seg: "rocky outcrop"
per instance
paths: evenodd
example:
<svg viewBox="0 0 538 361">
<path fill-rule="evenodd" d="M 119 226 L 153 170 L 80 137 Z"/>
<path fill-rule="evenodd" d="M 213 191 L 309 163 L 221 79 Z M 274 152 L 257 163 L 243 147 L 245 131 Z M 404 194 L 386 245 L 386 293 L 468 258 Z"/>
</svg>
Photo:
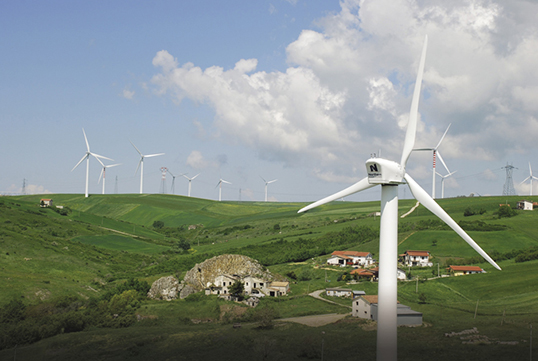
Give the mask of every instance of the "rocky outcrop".
<svg viewBox="0 0 538 361">
<path fill-rule="evenodd" d="M 172 276 L 163 277 L 155 281 L 152 285 L 147 295 L 149 298 L 156 299 L 160 299 L 170 301 L 177 298 L 183 288 L 183 284 L 179 284 L 178 280 Z"/>
<path fill-rule="evenodd" d="M 212 285 L 216 277 L 223 274 L 243 276 L 257 276 L 264 279 L 271 280 L 273 278 L 270 272 L 263 267 L 259 262 L 247 256 L 226 254 L 214 257 L 194 266 L 184 277 L 184 283 L 191 286 L 198 291 L 200 291 Z"/>
<path fill-rule="evenodd" d="M 191 270 L 188 271 L 181 283 L 173 276 L 163 277 L 154 282 L 148 294 L 149 298 L 166 300 L 177 299 L 178 296 L 182 299 L 191 294 L 199 292 L 214 284 L 216 277 L 224 274 L 231 275 L 236 275 L 242 277 L 252 275 L 269 281 L 273 279 L 273 275 L 267 270 L 257 261 L 247 256 L 226 254 L 214 257 L 194 266 Z"/>
</svg>

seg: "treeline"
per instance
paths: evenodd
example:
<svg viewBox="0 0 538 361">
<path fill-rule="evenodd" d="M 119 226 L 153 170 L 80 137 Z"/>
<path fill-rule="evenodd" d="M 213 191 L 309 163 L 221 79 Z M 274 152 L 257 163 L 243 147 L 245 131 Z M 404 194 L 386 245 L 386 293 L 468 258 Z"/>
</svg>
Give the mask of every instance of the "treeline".
<svg viewBox="0 0 538 361">
<path fill-rule="evenodd" d="M 494 251 L 488 253 L 496 262 L 513 259 L 517 263 L 529 261 L 538 259 L 538 247 L 531 247 L 531 248 L 520 250 L 513 250 L 506 252 L 502 252 Z M 483 257 L 479 256 L 473 256 L 473 257 L 458 259 L 454 259 L 450 258 L 446 259 L 445 263 L 447 266 L 452 265 L 461 265 L 478 264 L 487 262 Z"/>
<path fill-rule="evenodd" d="M 372 240 L 379 238 L 379 231 L 365 226 L 357 226 L 353 227 L 347 227 L 340 231 L 328 233 L 316 239 L 309 240 L 301 238 L 295 241 L 289 241 L 282 238 L 274 242 L 256 245 L 251 245 L 240 248 L 231 248 L 225 253 L 234 254 L 238 254 L 250 257 L 257 260 L 265 266 L 267 266 L 289 262 L 300 262 L 315 257 L 331 253 L 339 248 L 344 249 Z M 179 256 L 155 266 L 151 272 L 157 274 L 168 272 L 186 271 L 209 258 L 219 255 L 221 253 L 201 253 L 188 256 Z"/>
<path fill-rule="evenodd" d="M 127 327 L 136 321 L 135 310 L 140 307 L 141 300 L 145 298 L 150 287 L 147 282 L 130 279 L 103 294 L 100 298 L 91 298 L 83 301 L 76 296 L 64 296 L 52 301 L 42 302 L 35 304 L 25 304 L 22 299 L 16 298 L 0 308 L 0 350 L 18 345 L 31 343 L 63 333 L 68 333 L 81 331 L 90 327 L 99 327 L 116 328 Z"/>
<path fill-rule="evenodd" d="M 413 231 L 426 230 L 452 230 L 447 224 L 440 220 L 434 219 L 430 220 L 421 220 L 417 222 L 401 222 L 399 226 L 399 232 Z M 461 220 L 458 223 L 463 230 L 468 231 L 480 231 L 484 232 L 491 231 L 501 231 L 509 229 L 508 225 L 496 224 L 491 224 L 480 220 L 468 221 Z"/>
</svg>

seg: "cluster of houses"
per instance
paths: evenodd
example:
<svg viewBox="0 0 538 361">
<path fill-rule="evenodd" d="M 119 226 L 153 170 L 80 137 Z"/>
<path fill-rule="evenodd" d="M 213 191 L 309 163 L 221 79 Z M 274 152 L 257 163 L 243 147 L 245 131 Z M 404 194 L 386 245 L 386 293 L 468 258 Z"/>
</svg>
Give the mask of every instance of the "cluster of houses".
<svg viewBox="0 0 538 361">
<path fill-rule="evenodd" d="M 378 280 L 379 267 L 374 267 L 377 262 L 370 252 L 344 251 L 334 251 L 327 260 L 327 265 L 336 265 L 342 267 L 350 266 L 354 269 L 349 273 L 359 279 L 364 279 L 374 281 Z M 417 250 L 408 250 L 404 253 L 399 255 L 398 262 L 404 267 L 432 267 L 433 263 L 430 260 L 431 255 L 429 251 Z M 485 273 L 483 269 L 477 266 L 448 266 L 447 271 L 450 275 L 455 276 L 479 273 Z M 403 269 L 398 268 L 396 277 L 400 280 L 406 280 L 406 273 Z"/>
<path fill-rule="evenodd" d="M 289 292 L 289 282 L 273 281 L 267 281 L 267 280 L 249 275 L 244 277 L 237 275 L 221 274 L 215 278 L 214 283 L 205 289 L 205 294 L 209 295 L 213 294 L 225 297 L 229 297 L 229 288 L 237 281 L 243 282 L 245 296 L 260 298 L 266 296 L 273 297 L 286 296 Z"/>
</svg>

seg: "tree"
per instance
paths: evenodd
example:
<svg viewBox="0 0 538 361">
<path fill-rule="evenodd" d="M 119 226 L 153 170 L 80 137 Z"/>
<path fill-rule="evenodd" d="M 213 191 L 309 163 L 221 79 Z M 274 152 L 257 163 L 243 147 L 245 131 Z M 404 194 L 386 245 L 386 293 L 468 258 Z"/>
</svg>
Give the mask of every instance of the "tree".
<svg viewBox="0 0 538 361">
<path fill-rule="evenodd" d="M 179 250 L 184 251 L 188 251 L 191 247 L 190 243 L 189 243 L 183 238 L 181 238 L 176 244 L 176 246 Z"/>
<path fill-rule="evenodd" d="M 518 212 L 507 205 L 502 205 L 504 206 L 500 206 L 498 211 L 497 214 L 499 218 L 508 218 L 514 216 L 518 214 Z"/>
<path fill-rule="evenodd" d="M 164 227 L 164 222 L 162 221 L 154 221 L 153 226 L 153 228 L 160 229 Z"/>
<path fill-rule="evenodd" d="M 243 292 L 244 294 L 244 286 L 242 282 L 238 280 L 236 280 L 228 289 L 229 293 L 234 296 L 238 298 L 241 301 L 244 297 Z"/>
</svg>

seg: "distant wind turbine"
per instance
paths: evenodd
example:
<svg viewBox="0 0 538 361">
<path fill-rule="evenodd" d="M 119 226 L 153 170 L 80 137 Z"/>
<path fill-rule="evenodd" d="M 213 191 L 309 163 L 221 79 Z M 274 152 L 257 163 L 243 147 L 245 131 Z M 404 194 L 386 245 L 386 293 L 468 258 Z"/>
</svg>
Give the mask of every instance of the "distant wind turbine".
<svg viewBox="0 0 538 361">
<path fill-rule="evenodd" d="M 452 175 L 453 174 L 457 172 L 458 171 L 455 171 L 450 173 L 446 175 L 444 175 L 444 176 L 437 172 L 437 176 L 438 175 L 442 178 L 441 183 L 441 187 L 442 193 L 441 198 L 444 198 L 444 183 L 445 179 Z"/>
<path fill-rule="evenodd" d="M 187 177 L 184 173 L 183 176 L 187 179 L 188 179 L 189 183 L 188 181 L 188 197 L 192 196 L 191 195 L 191 184 L 192 180 L 193 180 L 200 175 L 200 173 L 191 178 Z"/>
<path fill-rule="evenodd" d="M 534 195 L 533 194 L 533 179 L 534 179 L 538 180 L 538 178 L 534 176 L 533 177 L 531 166 L 529 161 L 529 170 L 530 174 L 529 177 L 528 177 L 519 184 L 522 184 L 528 180 L 530 180 L 530 196 Z"/>
<path fill-rule="evenodd" d="M 151 154 L 149 155 L 143 155 L 134 144 L 130 141 L 130 142 L 139 154 L 140 156 L 140 160 L 136 169 L 135 173 L 135 175 L 140 167 L 141 172 L 140 187 L 140 194 L 144 193 L 143 192 L 143 176 L 144 162 L 144 158 L 153 157 L 163 155 L 166 153 Z"/>
<path fill-rule="evenodd" d="M 174 175 L 168 168 L 168 173 L 170 173 L 170 174 L 173 178 L 172 182 L 171 189 L 172 194 L 175 194 L 175 181 L 176 175 Z M 186 173 L 185 174 L 181 174 L 180 176 L 184 176 Z"/>
<path fill-rule="evenodd" d="M 385 159 L 373 157 L 366 161 L 367 177 L 339 192 L 300 209 L 299 213 L 355 193 L 368 189 L 377 185 L 381 185 L 381 206 L 379 260 L 377 343 L 377 361 L 397 361 L 397 293 L 398 287 L 397 278 L 398 238 L 398 186 L 406 182 L 415 198 L 431 212 L 441 219 L 468 243 L 476 251 L 497 269 L 501 269 L 444 210 L 427 193 L 406 171 L 406 165 L 415 143 L 418 113 L 418 107 L 427 46 L 427 37 L 425 38 L 413 95 L 406 134 L 400 163 Z"/>
<path fill-rule="evenodd" d="M 85 197 L 89 197 L 89 157 L 92 156 L 97 159 L 102 158 L 102 159 L 113 160 L 111 159 L 91 152 L 90 149 L 89 143 L 86 136 L 84 129 L 82 129 L 83 131 L 84 136 L 86 144 L 87 150 L 85 154 L 82 158 L 75 166 L 72 170 L 72 171 L 78 167 L 85 159 L 86 161 L 86 174 L 85 193 Z"/>
<path fill-rule="evenodd" d="M 450 123 L 449 125 L 435 148 L 428 148 L 412 149 L 415 151 L 431 151 L 433 152 L 433 156 L 432 183 L 432 198 L 434 199 L 436 198 L 435 194 L 436 190 L 435 184 L 436 186 L 436 155 L 438 155 L 440 161 L 441 161 L 448 173 L 450 173 L 450 172 L 444 161 L 441 156 L 440 151 L 439 153 L 438 149 L 440 145 L 447 133 L 451 125 Z"/>
<path fill-rule="evenodd" d="M 270 184 L 277 181 L 277 179 L 271 180 L 272 181 L 267 181 L 262 177 L 260 175 L 260 177 L 265 183 L 265 202 L 267 202 L 268 198 L 268 184 Z"/>
<path fill-rule="evenodd" d="M 101 180 L 101 177 L 103 181 L 102 188 L 102 193 L 104 196 L 105 192 L 105 188 L 106 174 L 106 169 L 109 168 L 121 165 L 122 164 L 118 164 L 106 165 L 98 158 L 97 159 L 98 161 L 102 166 L 103 167 L 100 174 L 98 184 Z"/>
<path fill-rule="evenodd" d="M 219 201 L 221 201 L 221 195 L 222 183 L 231 184 L 233 184 L 227 181 L 226 181 L 221 178 L 218 183 L 217 186 L 218 188 L 219 186 Z"/>
</svg>

